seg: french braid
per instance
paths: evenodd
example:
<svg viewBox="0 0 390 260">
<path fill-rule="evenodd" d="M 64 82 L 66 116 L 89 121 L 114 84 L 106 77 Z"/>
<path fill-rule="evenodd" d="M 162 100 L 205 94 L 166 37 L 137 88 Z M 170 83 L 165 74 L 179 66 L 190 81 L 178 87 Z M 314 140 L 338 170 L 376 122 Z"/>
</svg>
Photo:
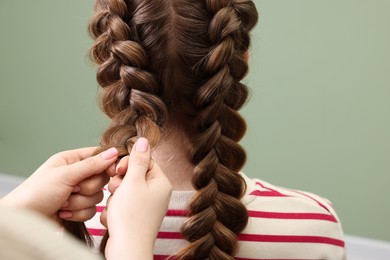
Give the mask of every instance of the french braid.
<svg viewBox="0 0 390 260">
<path fill-rule="evenodd" d="M 150 69 L 150 62 L 158 62 L 156 55 L 151 59 L 148 52 L 148 47 L 156 42 L 164 31 L 164 16 L 154 16 L 154 21 L 149 21 L 147 26 L 143 25 L 143 15 L 147 14 L 152 4 L 148 5 L 137 5 L 137 1 L 111 0 L 107 1 L 98 1 L 96 7 L 97 13 L 90 22 L 90 32 L 96 42 L 91 49 L 91 57 L 99 66 L 97 73 L 98 84 L 103 88 L 101 99 L 101 108 L 111 120 L 111 124 L 103 134 L 101 142 L 102 149 L 107 146 L 116 146 L 122 155 L 127 154 L 134 143 L 136 137 L 142 136 L 148 138 L 152 148 L 160 141 L 160 132 L 167 118 L 167 111 L 165 105 L 157 95 L 161 92 L 159 79 Z M 107 232 L 100 247 L 103 253 L 108 237 Z M 131 26 L 131 24 L 139 26 Z M 147 30 L 146 34 L 143 30 Z"/>
<path fill-rule="evenodd" d="M 142 28 L 132 27 L 128 24 L 140 24 L 144 22 L 142 16 L 148 13 L 148 9 L 156 1 L 150 1 L 151 5 L 142 5 L 135 3 L 138 1 L 110 0 L 97 0 L 95 6 L 95 14 L 92 18 L 89 27 L 89 31 L 95 42 L 90 51 L 90 57 L 98 65 L 97 76 L 97 81 L 102 88 L 100 100 L 102 109 L 112 122 L 101 137 L 101 146 L 95 153 L 99 153 L 109 147 L 115 146 L 119 151 L 119 156 L 128 155 L 137 137 L 147 137 L 152 147 L 158 143 L 161 137 L 160 132 L 168 116 L 166 106 L 158 96 L 161 85 L 157 76 L 149 70 L 151 61 L 157 63 L 163 58 L 153 53 L 148 53 L 147 48 L 154 44 L 164 33 L 164 16 L 153 15 L 154 20 Z M 65 229 L 80 239 L 85 240 L 89 247 L 93 245 L 91 238 L 85 227 L 84 223 L 65 221 L 64 225 Z M 150 37 L 139 38 L 139 34 L 147 35 L 141 30 L 147 30 Z M 101 247 L 103 251 L 108 237 L 107 233 Z M 154 55 L 153 59 L 149 58 L 149 54 Z M 158 9 L 152 8 L 155 13 Z"/>
<path fill-rule="evenodd" d="M 198 133 L 193 140 L 194 146 L 189 156 L 196 167 L 193 179 L 193 185 L 197 191 L 189 207 L 191 216 L 182 228 L 182 234 L 191 243 L 178 254 L 179 259 L 233 259 L 237 249 L 237 234 L 245 228 L 248 220 L 247 210 L 240 200 L 245 190 L 245 182 L 238 173 L 245 163 L 246 156 L 245 152 L 237 142 L 243 137 L 246 128 L 245 122 L 237 111 L 244 103 L 248 94 L 247 87 L 240 82 L 247 72 L 248 68 L 243 56 L 249 46 L 249 31 L 256 23 L 248 18 L 247 10 L 253 10 L 255 5 L 250 1 L 214 0 L 206 0 L 206 8 L 213 16 L 210 22 L 208 34 L 210 42 L 212 46 L 209 53 L 198 67 L 207 75 L 211 75 L 196 92 L 193 102 L 198 111 L 195 122 Z"/>
<path fill-rule="evenodd" d="M 137 14 L 143 12 L 145 8 L 135 8 L 133 3 L 137 1 L 110 0 L 97 2 L 96 9 L 99 10 L 91 21 L 90 28 L 91 34 L 95 40 L 95 44 L 91 49 L 91 57 L 99 66 L 97 73 L 98 84 L 103 88 L 101 99 L 101 108 L 111 120 L 111 124 L 102 136 L 101 146 L 116 146 L 127 151 L 131 148 L 135 137 L 143 136 L 149 139 L 152 146 L 156 145 L 160 139 L 160 131 L 167 117 L 167 111 L 165 105 L 158 96 L 160 89 L 159 79 L 152 72 L 148 71 L 150 64 L 150 59 L 144 44 L 147 39 L 139 39 L 139 29 L 128 25 L 134 20 L 138 18 Z M 156 19 L 153 25 L 148 27 L 150 34 L 157 39 L 161 26 Z"/>
<path fill-rule="evenodd" d="M 257 12 L 252 0 L 96 0 L 95 14 L 90 23 L 90 32 L 96 42 L 91 49 L 91 58 L 98 64 L 97 79 L 102 88 L 101 97 L 101 108 L 112 122 L 102 136 L 101 149 L 114 145 L 120 149 L 120 154 L 127 154 L 137 136 L 147 137 L 153 147 L 159 143 L 164 128 L 168 123 L 168 114 L 173 115 L 170 119 L 180 126 L 190 140 L 191 146 L 188 151 L 189 159 L 195 167 L 192 184 L 197 191 L 189 206 L 189 218 L 182 228 L 183 237 L 190 243 L 173 257 L 179 259 L 233 259 L 237 249 L 237 234 L 244 229 L 248 221 L 247 210 L 240 200 L 245 192 L 245 183 L 238 173 L 245 163 L 246 155 L 242 147 L 238 144 L 245 132 L 246 126 L 244 119 L 237 112 L 246 101 L 248 94 L 247 87 L 240 82 L 247 73 L 248 65 L 244 58 L 250 43 L 249 33 L 257 21 Z M 104 239 L 101 249 L 105 247 Z"/>
</svg>

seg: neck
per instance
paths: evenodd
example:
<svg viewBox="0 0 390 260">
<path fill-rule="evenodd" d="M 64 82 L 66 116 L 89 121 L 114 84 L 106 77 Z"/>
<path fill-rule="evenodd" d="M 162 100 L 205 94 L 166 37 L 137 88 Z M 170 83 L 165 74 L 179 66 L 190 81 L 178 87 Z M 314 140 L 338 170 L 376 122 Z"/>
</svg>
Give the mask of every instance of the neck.
<svg viewBox="0 0 390 260">
<path fill-rule="evenodd" d="M 194 165 L 189 161 L 187 156 L 190 145 L 189 139 L 185 135 L 183 130 L 177 127 L 171 126 L 168 130 L 163 133 L 163 138 L 157 147 L 154 148 L 152 155 L 153 160 L 158 164 L 173 186 L 173 190 L 183 191 L 188 190 L 194 190 L 191 181 L 193 174 L 194 169 Z"/>
</svg>

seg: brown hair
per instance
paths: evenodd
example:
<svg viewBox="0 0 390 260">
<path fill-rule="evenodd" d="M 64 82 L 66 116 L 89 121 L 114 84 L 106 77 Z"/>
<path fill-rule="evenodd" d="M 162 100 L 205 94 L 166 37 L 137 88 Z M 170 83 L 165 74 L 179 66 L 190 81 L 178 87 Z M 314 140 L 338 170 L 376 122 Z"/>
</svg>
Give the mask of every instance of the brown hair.
<svg viewBox="0 0 390 260">
<path fill-rule="evenodd" d="M 247 87 L 240 82 L 247 73 L 248 67 L 245 56 L 250 44 L 249 33 L 256 23 L 258 16 L 254 3 L 248 0 L 207 0 L 203 1 L 183 0 L 97 0 L 94 15 L 90 23 L 90 32 L 96 42 L 91 49 L 92 59 L 98 64 L 97 79 L 101 88 L 101 106 L 106 115 L 111 119 L 111 123 L 103 135 L 101 143 L 102 147 L 111 146 L 119 147 L 125 154 L 130 149 L 136 137 L 142 136 L 148 138 L 153 147 L 159 143 L 163 130 L 167 125 L 169 115 L 180 114 L 181 121 L 177 122 L 191 141 L 191 147 L 188 152 L 189 159 L 195 167 L 193 178 L 193 186 L 197 191 L 189 206 L 189 218 L 182 227 L 182 234 L 190 243 L 174 256 L 180 259 L 233 259 L 237 249 L 237 234 L 245 228 L 248 220 L 247 210 L 241 200 L 246 188 L 244 181 L 238 172 L 244 165 L 246 158 L 245 150 L 237 143 L 245 133 L 246 125 L 244 120 L 237 112 L 246 101 L 248 93 Z"/>
</svg>

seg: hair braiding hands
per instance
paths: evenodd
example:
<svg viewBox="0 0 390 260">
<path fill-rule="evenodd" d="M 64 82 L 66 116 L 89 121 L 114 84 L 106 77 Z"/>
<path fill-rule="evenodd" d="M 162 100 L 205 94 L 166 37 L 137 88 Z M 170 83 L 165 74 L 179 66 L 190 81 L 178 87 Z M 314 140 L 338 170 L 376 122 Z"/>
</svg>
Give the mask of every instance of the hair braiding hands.
<svg viewBox="0 0 390 260">
<path fill-rule="evenodd" d="M 108 186 L 109 190 L 112 194 L 107 202 L 107 208 L 102 212 L 101 221 L 108 228 L 110 233 L 105 250 L 106 257 L 112 259 L 122 259 L 121 257 L 128 259 L 147 259 L 146 256 L 153 260 L 153 247 L 159 228 L 168 208 L 169 199 L 172 191 L 172 187 L 169 181 L 160 168 L 151 158 L 151 150 L 147 139 L 143 138 L 139 138 L 133 147 L 129 156 L 122 158 L 119 169 L 118 174 L 111 179 Z M 141 237 L 145 243 L 139 244 L 133 242 L 138 241 Z M 134 245 L 134 250 L 128 250 Z M 127 168 L 125 174 L 122 170 Z"/>
<path fill-rule="evenodd" d="M 103 173 L 111 167 L 114 168 L 117 158 L 118 152 L 115 148 L 111 148 L 93 157 L 96 147 L 90 147 L 61 152 L 56 154 L 51 157 L 28 178 L 20 185 L 0 200 L 2 204 L 20 208 L 27 208 L 38 212 L 46 216 L 57 220 L 62 219 L 81 222 L 90 219 L 96 212 L 96 204 L 100 202 L 103 197 L 102 188 L 108 183 L 109 179 L 107 175 Z"/>
</svg>

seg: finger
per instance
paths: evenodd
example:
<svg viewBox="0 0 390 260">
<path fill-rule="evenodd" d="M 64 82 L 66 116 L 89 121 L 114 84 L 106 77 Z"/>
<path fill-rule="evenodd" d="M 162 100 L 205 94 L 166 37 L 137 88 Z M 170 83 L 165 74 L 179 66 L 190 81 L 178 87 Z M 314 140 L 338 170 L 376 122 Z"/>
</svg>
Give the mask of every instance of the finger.
<svg viewBox="0 0 390 260">
<path fill-rule="evenodd" d="M 126 157 L 121 158 L 118 163 L 116 167 L 116 174 L 121 175 L 125 175 L 127 171 L 128 164 L 129 158 L 129 156 L 124 156 Z"/>
<path fill-rule="evenodd" d="M 65 151 L 56 154 L 50 157 L 47 161 L 43 166 L 46 167 L 57 167 L 59 166 L 72 164 L 78 162 L 87 158 L 93 156 L 94 152 L 96 151 L 97 147 L 84 147 L 86 148 L 82 148 Z"/>
<path fill-rule="evenodd" d="M 63 173 L 63 177 L 64 181 L 68 181 L 69 185 L 75 185 L 85 179 L 95 174 L 98 174 L 103 172 L 111 166 L 115 162 L 117 158 L 118 152 L 116 148 L 111 148 L 97 155 L 91 157 L 87 157 L 87 158 L 81 161 L 68 165 L 61 166 Z"/>
<path fill-rule="evenodd" d="M 82 210 L 76 211 L 59 211 L 58 215 L 59 217 L 59 218 L 68 220 L 72 221 L 83 222 L 88 220 L 92 218 L 96 213 L 96 207 L 90 207 L 92 208 L 87 208 Z"/>
<path fill-rule="evenodd" d="M 148 167 L 148 171 L 151 171 L 154 167 L 154 161 L 151 157 L 150 162 Z"/>
<path fill-rule="evenodd" d="M 149 168 L 151 157 L 151 153 L 148 141 L 146 138 L 140 137 L 134 145 L 131 152 L 129 157 L 127 171 L 123 181 L 125 182 L 129 182 L 137 180 L 139 181 L 141 180 L 145 181 L 145 176 Z"/>
<path fill-rule="evenodd" d="M 116 175 L 118 176 L 113 177 L 108 184 L 108 189 L 110 193 L 114 193 L 121 183 L 123 179 L 123 176 L 122 176 Z"/>
<path fill-rule="evenodd" d="M 101 202 L 104 196 L 103 191 L 100 191 L 95 194 L 90 196 L 86 196 L 78 194 L 74 194 L 69 197 L 67 201 L 69 203 L 65 204 L 66 207 L 61 208 L 61 210 L 74 211 L 81 210 L 92 207 Z"/>
<path fill-rule="evenodd" d="M 107 209 L 109 206 L 110 201 L 112 197 L 112 195 L 110 195 L 107 200 L 106 202 L 106 206 L 101 213 L 100 218 L 100 220 L 101 224 L 107 228 L 108 228 L 107 219 Z"/>
<path fill-rule="evenodd" d="M 146 180 L 147 182 L 152 179 L 157 178 L 166 178 L 165 174 L 162 171 L 158 164 L 152 159 L 151 160 L 149 166 L 147 175 L 146 176 Z"/>
<path fill-rule="evenodd" d="M 84 195 L 92 195 L 96 193 L 101 190 L 108 183 L 110 179 L 108 175 L 104 174 L 97 174 L 99 175 L 94 175 L 84 180 L 76 185 L 80 188 L 79 189 L 78 193 Z"/>
<path fill-rule="evenodd" d="M 117 174 L 116 172 L 116 168 L 117 164 L 113 164 L 105 171 L 106 175 L 107 175 L 111 177 L 115 176 Z"/>
<path fill-rule="evenodd" d="M 100 217 L 100 221 L 102 225 L 106 228 L 108 228 L 107 217 L 107 209 L 105 208 L 101 213 Z"/>
</svg>

